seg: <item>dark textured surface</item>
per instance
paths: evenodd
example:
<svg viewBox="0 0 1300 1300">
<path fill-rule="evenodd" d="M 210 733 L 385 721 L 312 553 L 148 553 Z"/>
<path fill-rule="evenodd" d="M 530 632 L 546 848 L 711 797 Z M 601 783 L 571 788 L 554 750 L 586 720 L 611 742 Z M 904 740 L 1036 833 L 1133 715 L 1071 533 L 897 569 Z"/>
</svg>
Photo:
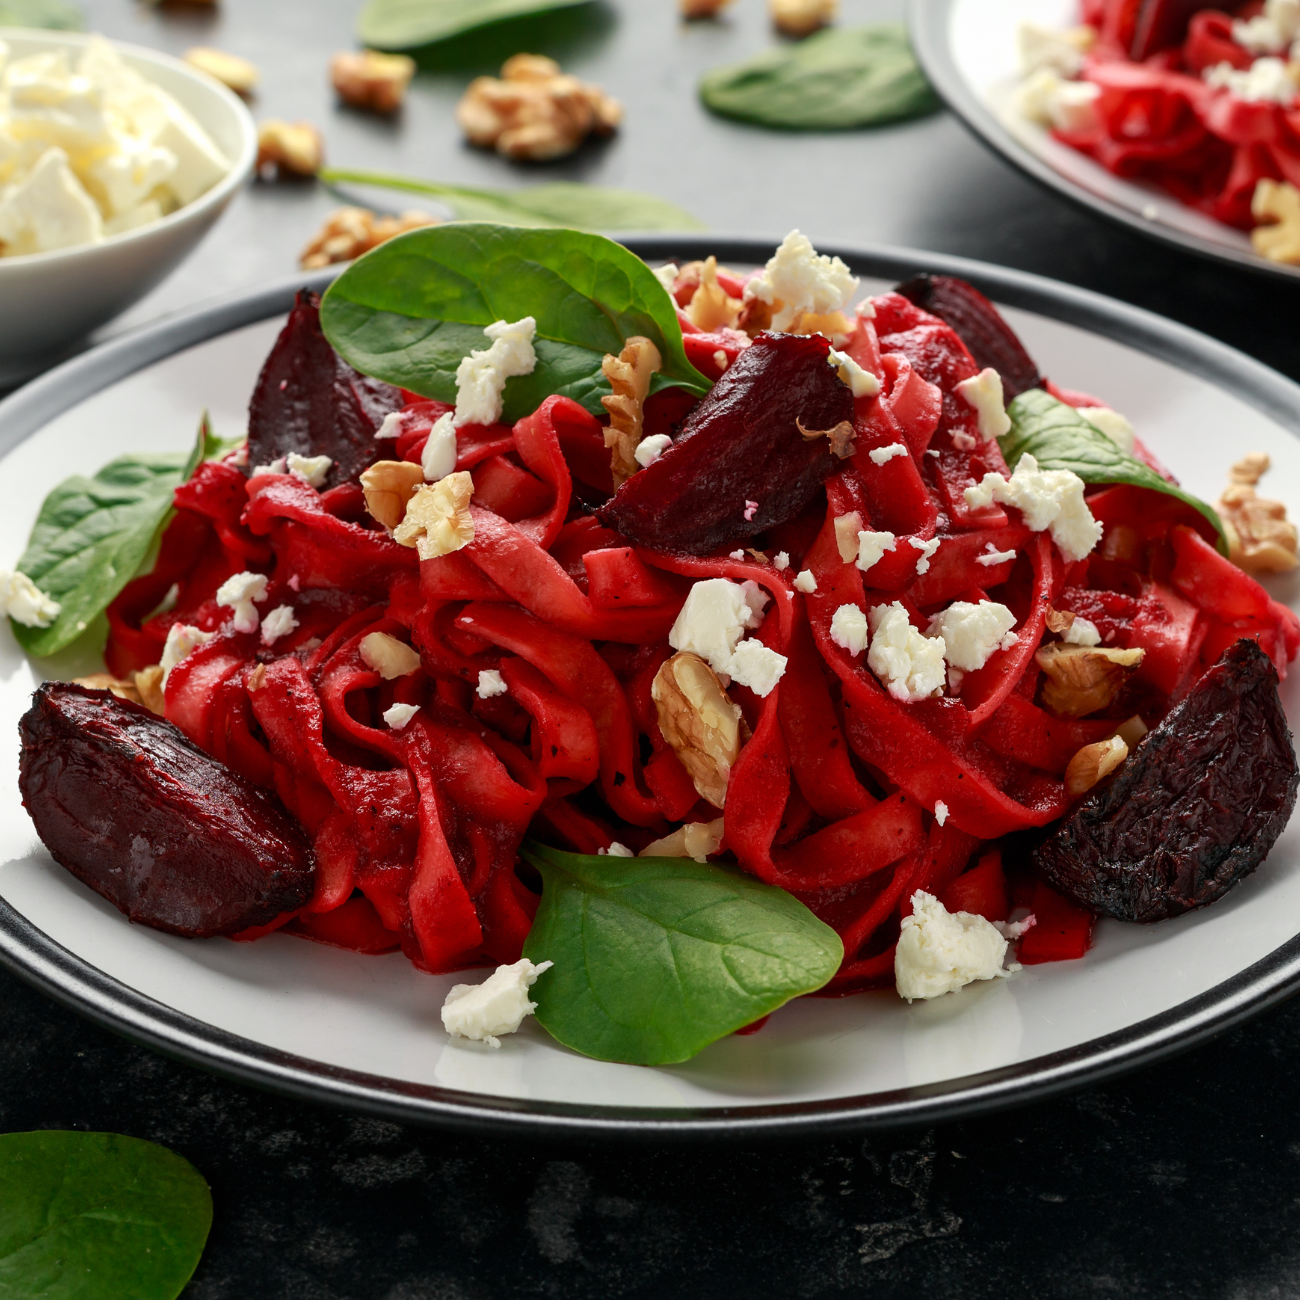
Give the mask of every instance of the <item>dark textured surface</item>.
<svg viewBox="0 0 1300 1300">
<path fill-rule="evenodd" d="M 1286 1300 L 1300 1296 L 1300 1117 L 1291 1102 L 1300 1054 L 1300 1003 L 1293 1003 L 1188 1056 L 1058 1102 L 926 1132 L 793 1146 L 622 1148 L 541 1147 L 412 1130 L 287 1102 L 228 1085 L 114 1039 L 0 973 L 0 1128 L 107 1128 L 167 1143 L 191 1159 L 213 1184 L 217 1211 L 211 1245 L 187 1296 L 199 1300 L 502 1300 L 515 1297 L 791 1300 L 834 1297 L 982 1300 L 1165 1297 L 1217 1300 Z M 621 0 L 593 11 L 550 51 L 627 102 L 628 122 L 619 136 L 548 168 L 519 167 L 461 145 L 450 112 L 471 71 L 419 76 L 404 116 L 390 123 L 334 108 L 323 70 L 329 53 L 348 44 L 356 0 L 221 0 L 220 9 L 155 8 L 128 0 L 84 0 L 93 24 L 112 35 L 177 52 L 201 40 L 256 59 L 265 75 L 255 114 L 317 121 L 337 165 L 400 169 L 443 181 L 508 185 L 562 177 L 646 189 L 680 203 L 717 228 L 778 238 L 796 224 L 818 242 L 876 240 L 980 257 L 1082 284 L 1187 322 L 1300 377 L 1300 288 L 1205 264 L 1120 231 L 1036 188 L 985 152 L 946 114 L 874 133 L 790 137 L 708 117 L 692 96 L 697 73 L 767 45 L 762 0 L 737 0 L 722 23 L 679 27 L 670 0 Z M 251 186 L 190 261 L 106 334 L 292 272 L 298 251 L 336 200 L 312 184 Z M 903 0 L 842 0 L 845 22 L 900 16 Z"/>
</svg>

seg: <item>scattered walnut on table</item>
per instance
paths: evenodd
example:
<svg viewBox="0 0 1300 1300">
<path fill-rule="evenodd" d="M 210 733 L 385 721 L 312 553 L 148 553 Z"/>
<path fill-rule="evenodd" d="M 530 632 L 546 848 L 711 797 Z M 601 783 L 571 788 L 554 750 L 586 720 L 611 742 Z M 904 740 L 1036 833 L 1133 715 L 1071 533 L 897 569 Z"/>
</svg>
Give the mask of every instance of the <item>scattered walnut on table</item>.
<svg viewBox="0 0 1300 1300">
<path fill-rule="evenodd" d="M 1256 452 L 1249 454 L 1231 468 L 1229 482 L 1218 503 L 1218 510 L 1228 538 L 1230 558 L 1239 567 L 1252 574 L 1287 572 L 1297 567 L 1297 527 L 1286 518 L 1286 504 L 1257 496 L 1256 486 L 1271 464 L 1266 453 Z"/>
<path fill-rule="evenodd" d="M 653 682 L 651 691 L 661 733 L 691 777 L 698 794 L 717 809 L 725 806 L 730 770 L 739 757 L 741 745 L 740 712 L 727 695 L 718 676 L 702 658 L 690 652 L 679 652 L 662 665 Z"/>
<path fill-rule="evenodd" d="M 562 73 L 556 61 L 540 56 L 519 53 L 504 63 L 501 78 L 479 77 L 470 84 L 456 110 L 456 117 L 470 142 L 515 159 L 541 161 L 556 158 L 574 151 L 588 135 L 610 135 L 621 122 L 623 107 L 599 88 Z"/>
<path fill-rule="evenodd" d="M 324 149 L 322 135 L 311 123 L 304 121 L 291 123 L 278 119 L 268 119 L 258 127 L 258 152 L 256 169 L 259 174 L 274 173 L 285 176 L 313 177 L 320 171 L 324 160 Z"/>
<path fill-rule="evenodd" d="M 615 489 L 640 468 L 634 455 L 643 435 L 644 404 L 653 375 L 662 366 L 662 358 L 656 346 L 648 338 L 634 336 L 629 338 L 619 356 L 607 354 L 602 363 L 602 372 L 610 383 L 613 393 L 600 399 L 611 418 L 604 434 L 605 442 L 611 453 L 611 467 Z"/>
<path fill-rule="evenodd" d="M 438 223 L 436 218 L 417 211 L 409 211 L 397 216 L 379 216 L 367 209 L 356 207 L 342 207 L 332 212 L 300 255 L 300 268 L 307 270 L 352 260 L 399 234 Z"/>
<path fill-rule="evenodd" d="M 732 0 L 679 0 L 679 12 L 683 18 L 690 20 L 713 17 L 730 4 Z"/>
<path fill-rule="evenodd" d="M 416 70 L 415 61 L 406 55 L 384 54 L 369 50 L 358 52 L 340 52 L 331 59 L 330 71 L 333 87 L 343 101 L 353 107 L 383 114 L 391 114 L 402 106 L 410 82 Z"/>
<path fill-rule="evenodd" d="M 837 10 L 837 0 L 769 0 L 771 16 L 774 24 L 783 34 L 794 37 L 804 37 L 831 23 L 835 18 Z"/>
<path fill-rule="evenodd" d="M 196 46 L 187 50 L 183 56 L 185 62 L 207 74 L 242 96 L 250 95 L 260 81 L 260 72 L 256 65 L 244 58 L 213 47 Z"/>
<path fill-rule="evenodd" d="M 1252 245 L 1257 253 L 1272 261 L 1295 265 L 1300 264 L 1300 190 L 1288 182 L 1262 178 L 1257 183 L 1252 199 L 1251 208 L 1252 215 L 1258 224 L 1251 232 Z"/>
</svg>

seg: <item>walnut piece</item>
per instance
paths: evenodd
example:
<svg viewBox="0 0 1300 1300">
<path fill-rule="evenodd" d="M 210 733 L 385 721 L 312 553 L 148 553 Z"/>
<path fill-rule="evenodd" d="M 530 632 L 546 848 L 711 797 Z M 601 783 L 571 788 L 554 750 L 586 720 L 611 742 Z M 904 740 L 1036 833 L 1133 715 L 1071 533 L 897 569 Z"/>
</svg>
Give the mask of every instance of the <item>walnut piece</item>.
<svg viewBox="0 0 1300 1300">
<path fill-rule="evenodd" d="M 404 461 L 378 461 L 362 472 L 360 480 L 368 513 L 391 531 L 403 521 L 409 500 L 423 483 L 423 471 L 420 465 Z"/>
<path fill-rule="evenodd" d="M 1065 784 L 1070 796 L 1078 798 L 1120 767 L 1126 759 L 1129 751 L 1125 740 L 1118 734 L 1101 741 L 1082 747 L 1071 759 L 1065 771 Z"/>
<path fill-rule="evenodd" d="M 1050 632 L 1060 635 L 1068 631 L 1074 624 L 1077 615 L 1070 611 L 1061 611 L 1049 608 L 1046 615 L 1046 627 Z"/>
<path fill-rule="evenodd" d="M 804 427 L 797 417 L 796 424 L 803 439 L 809 441 L 823 437 L 829 438 L 831 453 L 840 460 L 846 458 L 854 453 L 854 427 L 850 421 L 842 421 L 830 429 L 822 430 L 811 430 Z"/>
<path fill-rule="evenodd" d="M 1107 707 L 1117 696 L 1131 670 L 1142 662 L 1144 651 L 1139 648 L 1124 650 L 1059 643 L 1040 646 L 1034 657 L 1047 678 L 1042 691 L 1043 704 L 1056 716 L 1062 718 L 1080 718 Z"/>
<path fill-rule="evenodd" d="M 335 55 L 330 64 L 331 81 L 336 92 L 345 103 L 355 108 L 390 115 L 402 106 L 410 82 L 416 70 L 415 61 L 408 56 L 399 54 L 384 54 L 369 50 L 358 52 L 342 52 Z"/>
<path fill-rule="evenodd" d="M 259 174 L 272 173 L 308 177 L 314 177 L 322 167 L 324 159 L 323 141 L 320 132 L 309 122 L 290 123 L 279 119 L 268 119 L 258 127 L 258 152 L 256 169 Z"/>
<path fill-rule="evenodd" d="M 206 73 L 238 94 L 246 96 L 252 93 L 260 79 L 259 69 L 250 61 L 241 57 L 213 47 L 197 46 L 186 50 L 183 56 L 185 62 Z"/>
<path fill-rule="evenodd" d="M 109 690 L 117 697 L 139 704 L 143 703 L 140 693 L 133 681 L 119 679 L 107 672 L 100 672 L 74 679 L 72 684 L 93 690 Z"/>
<path fill-rule="evenodd" d="M 1300 264 L 1300 190 L 1288 182 L 1280 182 L 1262 177 L 1257 183 L 1252 199 L 1251 212 L 1258 224 L 1251 232 L 1251 241 L 1256 252 L 1269 260 L 1292 265 Z"/>
<path fill-rule="evenodd" d="M 741 751 L 740 712 L 727 695 L 717 675 L 701 657 L 689 652 L 679 652 L 663 664 L 653 681 L 651 690 L 661 732 L 690 776 L 699 795 L 718 809 L 724 808 L 730 772 Z"/>
<path fill-rule="evenodd" d="M 344 207 L 334 210 L 300 255 L 301 269 L 315 269 L 337 263 L 351 261 L 390 239 L 412 230 L 439 224 L 436 218 L 417 211 L 409 211 L 397 216 L 379 216 L 367 209 L 356 207 Z"/>
<path fill-rule="evenodd" d="M 366 666 L 377 672 L 387 681 L 408 675 L 421 667 L 421 661 L 418 652 L 411 646 L 386 633 L 374 632 L 363 637 L 359 645 L 360 656 Z"/>
<path fill-rule="evenodd" d="M 160 664 L 147 667 L 134 673 L 134 684 L 142 704 L 155 714 L 161 716 L 165 716 L 165 701 L 163 691 L 164 671 Z"/>
<path fill-rule="evenodd" d="M 501 78 L 480 77 L 471 82 L 456 110 L 456 118 L 470 142 L 516 159 L 538 161 L 556 158 L 574 151 L 588 135 L 610 135 L 621 122 L 623 107 L 598 87 L 563 74 L 557 62 L 540 56 L 519 53 L 504 63 Z"/>
<path fill-rule="evenodd" d="M 421 560 L 436 558 L 457 551 L 474 539 L 474 525 L 468 509 L 473 492 L 473 482 L 469 472 L 461 471 L 447 476 L 435 483 L 419 486 L 406 505 L 404 517 L 394 530 L 393 537 L 401 545 L 416 548 Z"/>
<path fill-rule="evenodd" d="M 707 823 L 685 823 L 666 836 L 647 845 L 637 856 L 644 857 L 690 857 L 700 862 L 706 861 L 707 857 L 720 851 L 724 836 L 724 818 L 719 818 Z"/>
<path fill-rule="evenodd" d="M 687 316 L 702 332 L 711 333 L 723 328 L 735 328 L 744 308 L 743 302 L 727 293 L 718 281 L 717 274 L 718 270 L 716 256 L 710 256 L 705 262 L 688 264 L 683 270 L 683 276 L 699 266 L 697 286 L 686 309 Z"/>
<path fill-rule="evenodd" d="M 612 394 L 600 400 L 611 418 L 604 434 L 605 442 L 611 453 L 611 467 L 615 489 L 640 468 L 633 455 L 643 436 L 643 408 L 653 374 L 660 368 L 663 359 L 654 343 L 640 335 L 629 338 L 618 358 L 608 353 L 602 363 L 602 371 L 612 387 Z"/>
<path fill-rule="evenodd" d="M 837 13 L 837 0 L 769 0 L 772 20 L 779 31 L 788 36 L 797 37 L 806 36 L 832 22 Z"/>
<path fill-rule="evenodd" d="M 1297 527 L 1286 518 L 1286 507 L 1283 503 L 1257 496 L 1255 486 L 1271 464 L 1266 453 L 1257 452 L 1249 454 L 1231 468 L 1229 483 L 1216 506 L 1228 538 L 1230 559 L 1239 567 L 1252 574 L 1287 572 L 1297 567 Z"/>
<path fill-rule="evenodd" d="M 707 18 L 715 16 L 732 1 L 730 0 L 679 0 L 679 11 L 682 17 L 689 19 Z"/>
</svg>

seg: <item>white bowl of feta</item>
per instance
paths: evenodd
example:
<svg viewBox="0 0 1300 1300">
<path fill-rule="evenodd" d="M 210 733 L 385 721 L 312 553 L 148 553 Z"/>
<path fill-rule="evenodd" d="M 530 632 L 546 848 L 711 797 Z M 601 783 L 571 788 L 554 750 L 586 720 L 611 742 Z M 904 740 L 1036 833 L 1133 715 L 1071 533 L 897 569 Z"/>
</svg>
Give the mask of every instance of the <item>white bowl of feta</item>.
<svg viewBox="0 0 1300 1300">
<path fill-rule="evenodd" d="M 0 28 L 0 386 L 15 383 L 43 368 L 95 328 L 130 306 L 169 274 L 198 243 L 252 171 L 257 151 L 256 128 L 244 103 L 214 79 L 162 53 L 82 34 Z"/>
</svg>

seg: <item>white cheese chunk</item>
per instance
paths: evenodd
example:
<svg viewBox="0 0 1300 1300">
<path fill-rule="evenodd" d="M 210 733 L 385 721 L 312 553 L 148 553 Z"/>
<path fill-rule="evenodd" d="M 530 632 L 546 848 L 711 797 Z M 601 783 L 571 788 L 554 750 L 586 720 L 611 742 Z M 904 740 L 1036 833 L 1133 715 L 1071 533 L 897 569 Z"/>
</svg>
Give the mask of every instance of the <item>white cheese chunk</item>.
<svg viewBox="0 0 1300 1300">
<path fill-rule="evenodd" d="M 76 245 L 99 242 L 103 237 L 103 224 L 99 209 L 69 167 L 67 155 L 61 148 L 50 148 L 43 154 L 29 173 L 19 182 L 9 187 L 0 198 L 0 241 L 9 253 L 43 252 Z"/>
<path fill-rule="evenodd" d="M 600 848 L 597 852 L 599 856 L 608 856 L 629 858 L 635 856 L 632 850 L 620 842 L 613 840 L 607 848 Z"/>
<path fill-rule="evenodd" d="M 419 706 L 410 704 L 396 703 L 382 713 L 383 718 L 388 727 L 392 730 L 397 731 L 403 730 L 419 711 Z"/>
<path fill-rule="evenodd" d="M 1090 424 L 1108 437 L 1121 451 L 1130 456 L 1134 454 L 1136 435 L 1134 427 L 1123 415 L 1107 407 L 1080 407 L 1076 412 Z"/>
<path fill-rule="evenodd" d="M 992 543 L 986 543 L 985 553 L 975 558 L 976 562 L 983 566 L 992 566 L 1014 560 L 1017 554 L 1014 550 L 998 551 Z"/>
<path fill-rule="evenodd" d="M 266 575 L 245 571 L 228 578 L 216 592 L 216 600 L 219 605 L 233 609 L 233 627 L 239 633 L 251 633 L 257 630 L 259 623 L 259 616 L 253 602 L 265 600 L 269 584 Z"/>
<path fill-rule="evenodd" d="M 474 351 L 462 359 L 457 369 L 457 396 L 454 421 L 457 428 L 468 424 L 489 425 L 499 421 L 503 413 L 503 393 L 508 378 L 531 374 L 537 362 L 533 345 L 536 329 L 535 319 L 531 316 L 512 323 L 500 320 L 483 328 L 491 344 L 488 349 Z"/>
<path fill-rule="evenodd" d="M 831 640 L 854 656 L 861 654 L 866 648 L 869 638 L 867 617 L 863 610 L 855 604 L 845 604 L 838 607 L 832 617 L 830 630 Z"/>
<path fill-rule="evenodd" d="M 149 84 L 143 95 L 151 101 L 153 129 L 143 136 L 157 147 L 168 151 L 176 158 L 176 168 L 167 182 L 167 187 L 181 205 L 189 204 L 216 185 L 230 170 L 231 163 L 206 132 L 182 106 L 158 87 Z"/>
<path fill-rule="evenodd" d="M 255 478 L 264 475 L 282 475 L 287 472 L 286 457 L 279 457 L 269 463 L 253 467 L 250 473 L 250 478 Z"/>
<path fill-rule="evenodd" d="M 1101 644 L 1101 633 L 1094 623 L 1087 619 L 1076 615 L 1070 627 L 1062 635 L 1062 639 L 1065 643 L 1093 647 Z"/>
<path fill-rule="evenodd" d="M 332 458 L 325 455 L 309 457 L 292 452 L 285 457 L 286 467 L 289 473 L 303 480 L 310 486 L 317 489 L 322 487 L 333 464 Z"/>
<path fill-rule="evenodd" d="M 756 640 L 744 640 L 736 648 L 727 670 L 734 683 L 750 688 L 759 698 L 766 698 L 784 674 L 788 659 Z"/>
<path fill-rule="evenodd" d="M 937 538 L 926 540 L 913 537 L 908 539 L 908 544 L 920 553 L 916 565 L 916 573 L 921 576 L 929 571 L 931 559 L 940 547 L 941 539 Z"/>
<path fill-rule="evenodd" d="M 1101 92 L 1099 86 L 1093 82 L 1064 80 L 1054 71 L 1044 68 L 1031 75 L 1018 90 L 1016 101 L 1018 110 L 1023 116 L 1044 126 L 1067 132 L 1078 132 L 1094 128 L 1098 120 L 1096 104 Z"/>
<path fill-rule="evenodd" d="M 675 650 L 696 653 L 718 672 L 727 673 L 736 648 L 746 629 L 757 626 L 757 622 L 743 586 L 726 579 L 718 578 L 699 581 L 693 585 L 682 608 L 669 633 L 669 644 Z"/>
<path fill-rule="evenodd" d="M 817 586 L 815 575 L 809 570 L 805 569 L 799 571 L 793 581 L 795 589 L 805 594 L 812 594 L 816 592 Z"/>
<path fill-rule="evenodd" d="M 455 472 L 458 456 L 455 416 L 454 412 L 447 412 L 436 421 L 431 429 L 421 454 L 421 465 L 425 481 L 433 483 L 440 481 Z"/>
<path fill-rule="evenodd" d="M 857 544 L 856 567 L 863 571 L 868 571 L 878 562 L 886 552 L 893 552 L 896 548 L 896 538 L 893 533 L 885 531 L 881 532 L 862 530 L 856 534 Z"/>
<path fill-rule="evenodd" d="M 12 62 L 6 71 L 5 86 L 8 92 L 8 132 L 16 139 L 34 139 L 78 153 L 108 145 L 111 139 L 109 120 L 105 113 L 104 92 L 87 78 L 72 72 L 65 50 L 32 55 Z"/>
<path fill-rule="evenodd" d="M 499 670 L 481 670 L 478 675 L 476 693 L 480 699 L 487 699 L 507 693 L 508 687 Z"/>
<path fill-rule="evenodd" d="M 61 611 L 61 605 L 42 591 L 28 575 L 20 571 L 0 570 L 0 611 L 15 622 L 29 627 L 44 628 L 51 626 Z"/>
<path fill-rule="evenodd" d="M 671 294 L 676 282 L 680 270 L 675 264 L 669 263 L 656 268 L 651 268 L 652 273 L 665 289 Z"/>
<path fill-rule="evenodd" d="M 746 283 L 744 297 L 747 302 L 756 299 L 774 307 L 771 328 L 776 331 L 788 330 L 804 312 L 821 315 L 842 311 L 857 290 L 858 280 L 840 258 L 818 255 L 806 236 L 795 230 L 789 233 L 761 273 Z"/>
<path fill-rule="evenodd" d="M 788 569 L 790 565 L 790 558 L 787 552 L 782 551 L 777 553 L 774 562 L 774 567 L 777 571 L 782 572 Z"/>
<path fill-rule="evenodd" d="M 197 648 L 210 642 L 216 634 L 202 631 L 195 626 L 176 623 L 169 628 L 160 663 L 163 670 L 163 682 L 164 688 L 172 670 Z"/>
<path fill-rule="evenodd" d="M 672 444 L 672 438 L 666 434 L 654 434 L 642 439 L 634 451 L 634 458 L 640 467 L 645 468 L 656 462 L 660 457 Z"/>
<path fill-rule="evenodd" d="M 841 380 L 849 387 L 855 399 L 876 396 L 880 391 L 879 379 L 871 372 L 863 368 L 859 363 L 846 353 L 832 348 L 828 355 L 828 361 L 837 371 Z"/>
<path fill-rule="evenodd" d="M 114 150 L 94 160 L 85 170 L 88 186 L 102 204 L 109 218 L 119 217 L 140 207 L 156 188 L 169 180 L 177 169 L 177 160 L 170 150 L 118 133 L 114 138 Z"/>
<path fill-rule="evenodd" d="M 1225 61 L 1206 69 L 1203 74 L 1204 79 L 1211 88 L 1225 88 L 1240 99 L 1250 102 L 1271 102 L 1289 106 L 1296 99 L 1297 87 L 1289 76 L 1287 63 L 1279 57 L 1256 58 L 1248 70 L 1238 70 Z"/>
<path fill-rule="evenodd" d="M 500 1035 L 516 1032 L 525 1018 L 536 1010 L 536 1004 L 529 999 L 528 991 L 539 976 L 553 965 L 549 960 L 536 965 L 525 958 L 511 965 L 501 965 L 482 985 L 454 985 L 446 996 L 441 1012 L 444 1027 L 451 1036 L 486 1042 L 491 1048 L 500 1048 Z"/>
<path fill-rule="evenodd" d="M 1074 78 L 1083 70 L 1085 53 L 1095 41 L 1095 30 L 1089 27 L 1079 27 L 1068 29 L 1051 28 L 1030 22 L 1022 22 L 1018 28 L 1017 40 L 1021 69 L 1025 76 L 1046 68 L 1064 78 Z"/>
<path fill-rule="evenodd" d="M 1020 510 L 1027 527 L 1036 532 L 1049 530 L 1053 540 L 1067 560 L 1078 561 L 1087 556 L 1101 539 L 1102 527 L 1092 516 L 1084 499 L 1084 483 L 1078 476 L 1067 470 L 1040 471 L 1035 457 L 1027 453 L 1021 457 L 1010 480 L 997 473 L 986 474 L 979 485 L 964 490 L 966 504 L 973 509 L 986 507 L 995 501 L 1013 506 Z"/>
<path fill-rule="evenodd" d="M 971 982 L 990 979 L 1006 974 L 1003 969 L 1008 943 L 991 922 L 976 914 L 964 912 L 949 913 L 934 895 L 918 890 L 912 896 L 912 914 L 903 919 L 895 959 L 896 991 L 908 1001 L 937 997 L 958 990 Z"/>
<path fill-rule="evenodd" d="M 877 606 L 870 611 L 871 640 L 867 665 L 895 699 L 902 701 L 916 701 L 941 693 L 946 677 L 944 640 L 942 636 L 926 637 L 913 627 L 905 607 L 898 601 L 886 606 Z"/>
<path fill-rule="evenodd" d="M 269 646 L 297 629 L 299 625 L 292 606 L 280 605 L 268 613 L 262 621 L 261 628 L 261 639 L 264 644 Z"/>
<path fill-rule="evenodd" d="M 103 226 L 103 234 L 107 237 L 125 233 L 160 220 L 164 214 L 161 206 L 155 199 L 148 199 L 137 206 L 106 220 Z"/>
<path fill-rule="evenodd" d="M 1015 617 L 1005 605 L 984 599 L 976 603 L 957 601 L 931 619 L 925 635 L 943 638 L 944 656 L 949 665 L 963 672 L 981 669 L 996 649 L 1009 649 L 1018 639 L 1011 630 L 1015 624 Z"/>
<path fill-rule="evenodd" d="M 956 384 L 956 390 L 967 404 L 977 413 L 978 426 L 981 437 L 988 441 L 1004 436 L 1011 429 L 1011 422 L 1007 413 L 1001 376 L 993 367 L 986 367 L 977 375 Z"/>
<path fill-rule="evenodd" d="M 907 457 L 909 453 L 908 448 L 901 441 L 871 450 L 868 454 L 872 462 L 878 466 L 882 466 L 889 461 L 897 457 Z"/>
<path fill-rule="evenodd" d="M 946 803 L 940 800 L 935 802 L 934 809 L 934 816 L 937 824 L 942 828 L 946 823 L 949 813 L 949 809 Z"/>
</svg>

